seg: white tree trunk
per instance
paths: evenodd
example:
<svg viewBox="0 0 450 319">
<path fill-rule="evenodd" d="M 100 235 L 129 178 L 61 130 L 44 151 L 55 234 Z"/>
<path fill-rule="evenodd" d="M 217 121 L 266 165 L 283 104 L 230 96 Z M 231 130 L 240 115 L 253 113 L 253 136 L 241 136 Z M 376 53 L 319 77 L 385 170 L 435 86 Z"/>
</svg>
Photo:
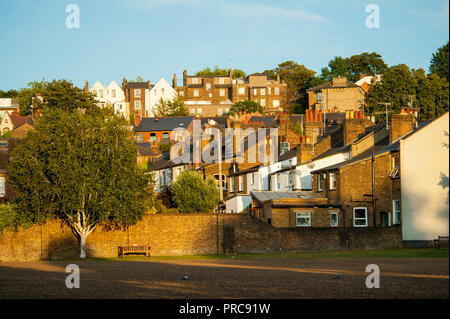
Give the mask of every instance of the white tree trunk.
<svg viewBox="0 0 450 319">
<path fill-rule="evenodd" d="M 84 234 L 80 234 L 80 258 L 86 258 L 86 235 Z"/>
</svg>

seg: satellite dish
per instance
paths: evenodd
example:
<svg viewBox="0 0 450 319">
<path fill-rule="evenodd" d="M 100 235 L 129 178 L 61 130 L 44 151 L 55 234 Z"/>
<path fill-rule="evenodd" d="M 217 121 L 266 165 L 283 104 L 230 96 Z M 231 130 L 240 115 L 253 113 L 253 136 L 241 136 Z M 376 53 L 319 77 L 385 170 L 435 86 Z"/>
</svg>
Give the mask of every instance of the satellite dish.
<svg viewBox="0 0 450 319">
<path fill-rule="evenodd" d="M 311 163 L 308 163 L 307 166 L 308 168 L 312 169 L 316 166 L 315 165 L 312 161 Z"/>
</svg>

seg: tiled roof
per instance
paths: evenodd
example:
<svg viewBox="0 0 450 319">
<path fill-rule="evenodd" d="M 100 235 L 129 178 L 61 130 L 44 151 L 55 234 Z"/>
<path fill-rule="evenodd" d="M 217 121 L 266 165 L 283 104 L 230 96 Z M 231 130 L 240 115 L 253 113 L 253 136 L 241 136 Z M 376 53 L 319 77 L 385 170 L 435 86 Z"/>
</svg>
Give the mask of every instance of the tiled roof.
<svg viewBox="0 0 450 319">
<path fill-rule="evenodd" d="M 165 117 L 155 118 L 157 117 L 142 118 L 140 122 L 138 127 L 136 128 L 136 132 L 160 131 L 171 131 L 178 127 L 187 129 L 192 121 L 196 117 L 192 116 L 178 116 L 174 117 Z"/>
<path fill-rule="evenodd" d="M 262 121 L 264 126 L 267 127 L 277 126 L 278 124 L 276 120 L 273 117 L 269 116 L 252 116 L 249 120 L 249 122 L 254 121 L 260 122 Z"/>
<path fill-rule="evenodd" d="M 126 82 L 125 85 L 124 89 L 148 89 L 149 87 L 149 82 Z"/>
<path fill-rule="evenodd" d="M 316 195 L 311 192 L 307 192 L 303 191 L 299 192 L 286 192 L 266 191 L 251 191 L 250 193 L 258 202 L 262 203 L 266 201 L 274 200 L 291 199 L 310 199 L 317 198 L 317 195 Z"/>
<path fill-rule="evenodd" d="M 10 117 L 12 123 L 14 127 L 15 128 L 16 128 L 26 123 L 33 125 L 33 121 L 31 116 L 24 116 L 11 114 Z"/>
<path fill-rule="evenodd" d="M 333 85 L 333 81 L 330 81 L 323 84 L 312 87 L 306 90 L 307 92 L 312 91 L 319 91 L 324 89 L 343 88 L 350 88 L 354 87 L 356 88 L 360 88 L 360 86 L 359 86 L 348 80 L 347 79 L 346 84 L 342 85 Z"/>
</svg>

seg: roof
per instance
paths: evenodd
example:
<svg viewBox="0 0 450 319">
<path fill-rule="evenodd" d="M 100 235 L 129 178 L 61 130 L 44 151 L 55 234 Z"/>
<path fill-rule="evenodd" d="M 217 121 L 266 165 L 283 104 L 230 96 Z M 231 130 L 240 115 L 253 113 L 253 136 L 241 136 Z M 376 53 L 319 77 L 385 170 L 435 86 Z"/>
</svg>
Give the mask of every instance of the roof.
<svg viewBox="0 0 450 319">
<path fill-rule="evenodd" d="M 276 126 L 278 125 L 277 121 L 274 118 L 270 116 L 252 116 L 249 120 L 249 122 L 254 121 L 263 122 L 263 125 L 267 127 Z"/>
<path fill-rule="evenodd" d="M 138 155 L 144 155 L 155 156 L 159 154 L 151 150 L 151 144 L 149 143 L 137 143 L 138 149 Z"/>
<path fill-rule="evenodd" d="M 293 158 L 297 156 L 297 152 L 299 147 L 299 145 L 297 145 L 288 151 L 280 155 L 279 156 L 278 161 L 282 161 L 287 160 Z"/>
<path fill-rule="evenodd" d="M 12 123 L 14 127 L 15 128 L 16 128 L 26 123 L 33 125 L 33 121 L 31 116 L 24 116 L 11 114 L 10 117 Z"/>
<path fill-rule="evenodd" d="M 263 73 L 257 72 L 255 73 L 253 73 L 247 76 L 266 76 L 267 78 L 267 75 Z"/>
<path fill-rule="evenodd" d="M 230 174 L 230 176 L 234 176 L 250 173 L 258 171 L 261 166 L 262 165 L 256 165 L 258 166 L 251 167 L 244 170 L 238 171 Z"/>
<path fill-rule="evenodd" d="M 348 80 L 345 81 L 347 82 L 343 85 L 333 85 L 333 81 L 330 81 L 323 84 L 312 87 L 306 90 L 308 92 L 314 92 L 319 91 L 325 89 L 344 88 L 357 88 L 361 89 L 361 87 L 352 82 Z"/>
<path fill-rule="evenodd" d="M 148 89 L 149 87 L 149 82 L 126 82 L 124 88 L 125 89 Z"/>
<path fill-rule="evenodd" d="M 200 118 L 201 122 L 202 125 L 207 124 L 208 124 L 210 120 L 212 120 L 218 124 L 227 127 L 227 119 L 229 119 L 225 116 L 222 116 L 218 117 L 204 117 Z"/>
<path fill-rule="evenodd" d="M 193 116 L 177 116 L 175 117 L 162 117 L 158 118 L 156 117 L 142 118 L 140 122 L 138 127 L 134 128 L 137 132 L 160 131 L 171 131 L 178 127 L 187 129 L 195 117 Z"/>
<path fill-rule="evenodd" d="M 308 199 L 321 198 L 321 197 L 312 192 L 308 192 L 304 191 L 296 192 L 293 191 L 287 192 L 265 191 L 250 191 L 251 195 L 259 202 L 262 203 L 266 201 L 274 200 L 291 199 Z"/>
</svg>

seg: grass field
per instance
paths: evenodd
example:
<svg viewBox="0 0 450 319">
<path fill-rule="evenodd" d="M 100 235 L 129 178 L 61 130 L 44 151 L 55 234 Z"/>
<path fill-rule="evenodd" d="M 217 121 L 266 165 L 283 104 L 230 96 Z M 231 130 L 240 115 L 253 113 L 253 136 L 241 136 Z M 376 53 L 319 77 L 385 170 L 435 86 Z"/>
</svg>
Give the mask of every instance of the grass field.
<svg viewBox="0 0 450 319">
<path fill-rule="evenodd" d="M 234 259 L 257 258 L 449 258 L 449 248 L 443 248 L 439 249 L 431 248 L 419 248 L 413 249 L 408 249 L 374 250 L 357 250 L 335 251 L 294 252 L 266 253 L 242 254 L 235 254 L 221 255 L 217 254 L 207 255 L 170 256 L 154 256 L 150 257 L 138 256 L 127 256 L 123 258 L 116 257 L 112 258 L 87 258 L 84 260 L 95 261 L 137 261 L 168 260 L 191 259 Z"/>
</svg>

